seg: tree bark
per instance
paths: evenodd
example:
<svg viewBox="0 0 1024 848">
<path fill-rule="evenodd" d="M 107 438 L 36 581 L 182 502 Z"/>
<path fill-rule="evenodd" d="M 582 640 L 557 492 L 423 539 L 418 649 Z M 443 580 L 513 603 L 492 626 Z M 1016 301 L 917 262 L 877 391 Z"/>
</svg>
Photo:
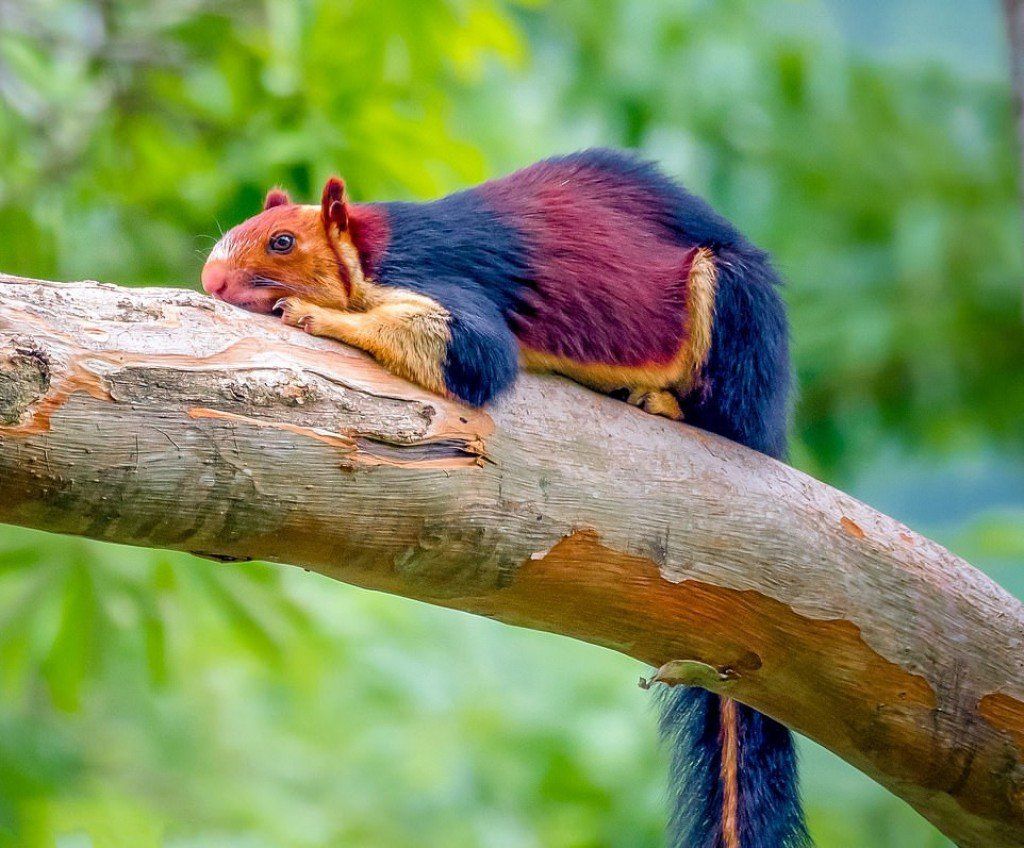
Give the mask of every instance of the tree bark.
<svg viewBox="0 0 1024 848">
<path fill-rule="evenodd" d="M 361 353 L 187 291 L 50 283 L 0 276 L 0 521 L 135 545 L 173 548 L 220 560 L 261 559 L 292 563 L 350 583 L 582 639 L 662 668 L 662 676 L 730 694 L 816 740 L 899 795 L 963 847 L 1024 845 L 1024 607 L 976 569 L 903 525 L 781 463 L 696 429 L 654 417 L 558 378 L 524 375 L 512 393 L 488 411 L 468 409 L 392 377 Z"/>
</svg>

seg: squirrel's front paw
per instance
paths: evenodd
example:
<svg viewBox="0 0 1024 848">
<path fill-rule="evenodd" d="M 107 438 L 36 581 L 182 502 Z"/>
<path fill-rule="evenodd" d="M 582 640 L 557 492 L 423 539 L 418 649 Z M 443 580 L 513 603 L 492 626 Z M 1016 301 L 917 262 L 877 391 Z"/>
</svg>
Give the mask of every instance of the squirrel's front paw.
<svg viewBox="0 0 1024 848">
<path fill-rule="evenodd" d="M 322 308 L 296 297 L 286 297 L 275 302 L 274 311 L 279 312 L 282 320 L 287 325 L 301 328 L 316 336 L 319 314 Z"/>
</svg>

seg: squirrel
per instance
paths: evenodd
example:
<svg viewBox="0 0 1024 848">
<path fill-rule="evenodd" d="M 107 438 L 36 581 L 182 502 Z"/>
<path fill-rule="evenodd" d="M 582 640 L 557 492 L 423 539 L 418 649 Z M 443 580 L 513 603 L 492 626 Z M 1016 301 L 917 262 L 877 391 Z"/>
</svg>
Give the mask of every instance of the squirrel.
<svg viewBox="0 0 1024 848">
<path fill-rule="evenodd" d="M 780 459 L 785 454 L 790 376 L 788 324 L 779 289 L 781 284 L 767 256 L 705 202 L 666 176 L 658 167 L 622 151 L 595 149 L 544 160 L 512 174 L 430 202 L 350 203 L 340 178 L 328 179 L 319 206 L 295 204 L 280 188 L 267 193 L 263 211 L 227 232 L 213 248 L 200 276 L 204 289 L 216 298 L 365 350 L 392 371 L 435 392 L 480 407 L 513 385 L 520 368 L 557 373 L 655 414 L 688 422 Z M 793 737 L 786 728 L 749 707 L 703 690 L 676 686 L 663 693 L 661 729 L 672 748 L 673 796 L 669 843 L 674 848 L 802 848 L 810 843 L 799 802 Z"/>
</svg>

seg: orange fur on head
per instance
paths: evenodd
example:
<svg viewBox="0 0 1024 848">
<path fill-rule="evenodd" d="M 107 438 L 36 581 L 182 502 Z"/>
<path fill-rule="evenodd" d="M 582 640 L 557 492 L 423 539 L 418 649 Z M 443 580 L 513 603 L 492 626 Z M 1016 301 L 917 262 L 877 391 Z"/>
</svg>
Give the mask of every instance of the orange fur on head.
<svg viewBox="0 0 1024 848">
<path fill-rule="evenodd" d="M 263 211 L 230 230 L 213 248 L 202 271 L 202 281 L 205 291 L 220 299 L 255 312 L 271 313 L 280 298 L 292 296 L 327 308 L 347 309 L 364 285 L 359 255 L 348 230 L 348 213 L 343 182 L 333 176 L 326 184 L 320 206 L 294 204 L 283 190 L 273 189 L 267 194 Z"/>
</svg>

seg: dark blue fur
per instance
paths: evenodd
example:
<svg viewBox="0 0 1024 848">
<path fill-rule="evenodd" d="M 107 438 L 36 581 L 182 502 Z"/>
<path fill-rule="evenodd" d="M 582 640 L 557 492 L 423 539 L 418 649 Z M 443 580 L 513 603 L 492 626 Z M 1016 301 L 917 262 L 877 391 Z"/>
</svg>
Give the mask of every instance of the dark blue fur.
<svg viewBox="0 0 1024 848">
<path fill-rule="evenodd" d="M 661 698 L 661 728 L 664 740 L 670 745 L 672 786 L 675 790 L 669 830 L 668 848 L 721 848 L 723 794 L 719 778 L 721 762 L 719 697 L 703 689 L 677 687 L 663 691 Z M 791 734 L 785 727 L 751 708 L 737 703 L 737 719 L 739 727 L 739 841 L 741 848 L 804 848 L 810 844 L 796 792 L 797 766 Z"/>
<path fill-rule="evenodd" d="M 457 308 L 449 308 L 451 315 L 450 331 L 451 335 L 444 371 L 447 388 L 455 395 L 474 405 L 484 405 L 496 394 L 511 386 L 518 373 L 518 344 L 506 321 L 495 305 L 480 293 L 460 292 Z"/>
<path fill-rule="evenodd" d="M 708 204 L 675 184 L 653 165 L 617 150 L 590 150 L 550 161 L 601 168 L 626 177 L 653 198 L 651 223 L 675 234 L 682 243 L 710 247 L 719 271 L 712 348 L 703 371 L 702 389 L 682 400 L 686 421 L 778 458 L 786 449 L 787 400 L 790 384 L 787 321 L 769 260 Z M 449 390 L 474 404 L 483 404 L 512 384 L 517 372 L 517 344 L 505 317 L 519 306 L 519 292 L 532 282 L 520 234 L 502 224 L 474 189 L 425 204 L 384 203 L 391 235 L 376 278 L 383 284 L 408 288 L 434 298 L 450 312 L 452 338 L 444 369 Z M 722 807 L 719 700 L 704 690 L 676 687 L 663 696 L 662 732 L 672 748 L 673 813 L 669 839 L 671 848 L 721 848 Z M 753 710 L 738 704 L 740 747 L 740 820 L 742 848 L 802 848 L 809 843 L 798 800 L 794 744 L 789 730 Z"/>
<path fill-rule="evenodd" d="M 453 394 L 474 405 L 483 405 L 512 385 L 518 373 L 518 344 L 504 316 L 516 302 L 516 294 L 529 279 L 524 250 L 516 233 L 499 221 L 472 189 L 429 203 L 384 203 L 390 230 L 389 242 L 376 277 L 381 284 L 411 289 L 438 301 L 451 314 L 451 337 L 444 366 L 446 385 Z"/>
<path fill-rule="evenodd" d="M 670 752 L 670 781 L 671 803 L 668 848 L 719 848 L 722 824 L 723 794 L 720 780 L 721 760 L 719 698 L 705 689 L 675 687 L 663 689 L 658 695 L 661 709 L 660 726 L 662 737 Z"/>
<path fill-rule="evenodd" d="M 741 802 L 739 813 L 740 844 L 742 848 L 806 848 L 810 843 L 797 793 L 797 760 L 792 735 L 789 730 L 769 717 L 741 704 L 737 704 L 737 719 L 739 727 L 739 791 Z"/>
</svg>

